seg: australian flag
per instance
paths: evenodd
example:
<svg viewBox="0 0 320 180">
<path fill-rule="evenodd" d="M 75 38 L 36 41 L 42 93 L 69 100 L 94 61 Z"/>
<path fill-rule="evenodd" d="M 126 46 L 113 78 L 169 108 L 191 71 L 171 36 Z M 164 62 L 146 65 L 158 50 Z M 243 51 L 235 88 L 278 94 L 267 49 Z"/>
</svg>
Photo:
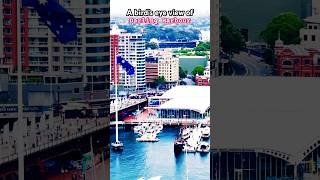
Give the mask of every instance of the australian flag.
<svg viewBox="0 0 320 180">
<path fill-rule="evenodd" d="M 71 41 L 73 41 L 77 39 L 77 28 L 76 21 L 75 17 L 57 2 L 57 0 L 22 0 L 22 5 L 26 7 L 31 7 L 35 9 L 43 22 L 46 24 L 61 43 L 67 43 Z"/>
<path fill-rule="evenodd" d="M 121 68 L 124 68 L 128 75 L 133 75 L 135 71 L 134 67 L 127 61 L 122 57 L 121 56 L 117 56 L 117 64 L 119 64 L 123 67 Z"/>
</svg>

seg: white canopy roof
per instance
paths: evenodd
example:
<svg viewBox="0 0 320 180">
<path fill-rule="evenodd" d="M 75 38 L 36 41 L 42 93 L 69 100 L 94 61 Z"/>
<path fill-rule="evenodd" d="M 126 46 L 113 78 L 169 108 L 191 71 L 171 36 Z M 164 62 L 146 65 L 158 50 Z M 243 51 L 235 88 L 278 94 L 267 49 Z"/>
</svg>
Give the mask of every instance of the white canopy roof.
<svg viewBox="0 0 320 180">
<path fill-rule="evenodd" d="M 210 86 L 177 86 L 165 92 L 160 98 L 171 99 L 158 107 L 158 109 L 188 109 L 196 111 L 200 113 L 205 113 L 205 112 L 210 106 Z"/>
</svg>

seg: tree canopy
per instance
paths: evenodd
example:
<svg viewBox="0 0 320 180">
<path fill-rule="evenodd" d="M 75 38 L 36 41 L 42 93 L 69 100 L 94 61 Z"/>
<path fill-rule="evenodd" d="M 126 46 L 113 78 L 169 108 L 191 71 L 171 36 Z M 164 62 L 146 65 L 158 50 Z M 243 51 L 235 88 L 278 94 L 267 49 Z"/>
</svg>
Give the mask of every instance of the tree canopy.
<svg viewBox="0 0 320 180">
<path fill-rule="evenodd" d="M 187 70 L 183 70 L 179 65 L 179 77 L 182 78 L 182 79 L 187 77 Z"/>
<path fill-rule="evenodd" d="M 193 69 L 192 74 L 194 77 L 196 74 L 200 75 L 204 75 L 204 72 L 205 68 L 203 66 L 199 65 L 197 66 Z"/>
<path fill-rule="evenodd" d="M 283 13 L 278 16 L 274 17 L 268 24 L 265 29 L 260 33 L 260 37 L 271 47 L 273 48 L 275 42 L 278 38 L 279 32 L 281 35 L 281 40 L 286 44 L 298 44 L 300 43 L 300 39 L 299 34 L 300 29 L 304 27 L 304 23 L 303 22 L 295 13 L 288 12 L 284 13 Z"/>
<path fill-rule="evenodd" d="M 222 49 L 225 53 L 231 54 L 235 53 L 239 53 L 239 52 L 245 45 L 244 39 L 239 29 L 234 26 L 229 19 L 225 16 L 221 16 L 221 28 L 220 26 L 221 32 L 220 37 L 221 41 L 221 45 Z"/>
</svg>

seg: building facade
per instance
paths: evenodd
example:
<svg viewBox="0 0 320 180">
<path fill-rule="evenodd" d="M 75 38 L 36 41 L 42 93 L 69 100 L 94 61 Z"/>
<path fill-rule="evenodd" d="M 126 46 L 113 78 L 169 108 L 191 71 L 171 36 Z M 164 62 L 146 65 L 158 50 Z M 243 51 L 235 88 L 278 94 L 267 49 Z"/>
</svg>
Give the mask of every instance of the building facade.
<svg viewBox="0 0 320 180">
<path fill-rule="evenodd" d="M 146 75 L 145 52 L 145 42 L 143 38 L 142 39 L 142 34 L 136 33 L 127 33 L 120 29 L 116 25 L 111 29 L 112 34 L 112 38 L 111 51 L 115 52 L 116 48 L 117 50 L 116 54 L 120 55 L 130 63 L 135 69 L 135 74 L 130 76 L 126 72 L 126 71 L 119 66 L 119 82 L 118 84 L 133 91 L 138 91 L 146 89 Z M 113 63 L 111 66 L 111 71 L 113 72 L 115 68 Z M 115 81 L 112 78 L 111 81 Z"/>
<path fill-rule="evenodd" d="M 316 16 L 312 16 L 305 19 L 306 26 L 300 30 L 300 34 L 301 42 L 299 45 L 284 45 L 283 41 L 281 41 L 279 37 L 275 44 L 275 70 L 277 75 L 284 76 L 292 76 L 315 77 L 320 77 L 320 19 Z"/>
<path fill-rule="evenodd" d="M 168 83 L 173 82 L 173 83 L 178 81 L 179 79 L 179 58 L 175 57 L 170 54 L 168 54 L 161 56 L 159 59 L 158 67 L 159 71 L 159 76 L 163 76 Z"/>
<path fill-rule="evenodd" d="M 195 80 L 197 86 L 210 86 L 210 79 L 209 78 L 204 76 L 205 75 L 200 76 L 202 75 L 196 75 Z"/>
<path fill-rule="evenodd" d="M 316 0 L 312 0 L 312 15 L 320 15 L 320 1 Z"/>
<path fill-rule="evenodd" d="M 158 61 L 159 63 L 158 57 L 152 56 L 147 56 L 146 59 L 146 83 L 149 84 L 154 82 L 158 77 L 159 72 L 158 71 L 159 67 L 158 69 Z"/>
<path fill-rule="evenodd" d="M 65 44 L 60 44 L 45 24 L 43 23 L 35 10 L 31 8 L 23 8 L 21 15 L 22 19 L 21 28 L 22 57 L 24 74 L 28 86 L 33 84 L 37 86 L 38 92 L 48 97 L 50 91 L 60 91 L 63 98 L 63 92 L 71 93 L 76 99 L 91 99 L 89 98 L 101 99 L 106 98 L 109 72 L 109 17 L 110 5 L 108 0 L 87 0 L 73 1 L 59 0 L 59 3 L 72 13 L 75 17 L 77 21 L 78 33 L 78 40 Z M 10 80 L 13 84 L 9 85 L 13 92 L 16 88 L 16 77 L 15 72 L 17 61 L 17 56 L 16 15 L 16 0 L 5 0 L 2 5 L 4 14 L 3 19 L 3 45 L 4 57 L 0 67 L 9 74 Z M 28 93 L 32 91 L 32 87 L 25 92 L 25 97 L 30 99 Z M 9 96 L 15 97 L 14 93 Z"/>
<path fill-rule="evenodd" d="M 311 49 L 319 49 L 320 47 L 320 15 L 316 16 L 312 16 L 308 17 L 304 20 L 306 22 L 306 26 L 304 28 L 300 29 L 300 33 L 301 45 L 306 48 Z"/>
</svg>

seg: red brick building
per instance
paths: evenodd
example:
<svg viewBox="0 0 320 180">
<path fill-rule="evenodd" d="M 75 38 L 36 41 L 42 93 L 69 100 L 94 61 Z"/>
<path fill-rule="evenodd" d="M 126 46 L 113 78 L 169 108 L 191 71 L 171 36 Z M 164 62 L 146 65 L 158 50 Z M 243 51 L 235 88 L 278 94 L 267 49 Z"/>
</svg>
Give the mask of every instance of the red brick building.
<svg viewBox="0 0 320 180">
<path fill-rule="evenodd" d="M 202 76 L 197 75 L 195 79 L 196 85 L 199 86 L 210 86 L 210 81 L 208 77 Z"/>
<path fill-rule="evenodd" d="M 3 15 L 3 29 L 0 30 L 3 31 L 3 55 L 4 55 L 1 68 L 8 69 L 16 69 L 17 63 L 17 26 L 17 11 L 16 6 L 17 0 L 4 0 L 2 4 L 2 11 L 0 15 Z M 28 8 L 22 8 L 21 15 L 21 33 L 22 35 L 21 40 L 22 50 L 21 48 L 23 66 L 25 71 L 28 69 L 29 63 L 29 55 L 28 51 L 29 47 L 28 36 Z"/>
<path fill-rule="evenodd" d="M 149 83 L 155 82 L 154 81 L 157 79 L 159 71 L 158 73 L 158 57 L 148 56 L 150 57 L 146 57 L 146 64 L 145 62 L 146 70 L 146 81 L 147 85 Z"/>
<path fill-rule="evenodd" d="M 311 77 L 320 77 L 320 54 L 319 50 L 312 49 L 308 49 L 301 45 L 284 45 L 282 41 L 277 39 L 275 47 L 275 70 L 277 75 L 282 76 L 288 76 Z"/>
</svg>

